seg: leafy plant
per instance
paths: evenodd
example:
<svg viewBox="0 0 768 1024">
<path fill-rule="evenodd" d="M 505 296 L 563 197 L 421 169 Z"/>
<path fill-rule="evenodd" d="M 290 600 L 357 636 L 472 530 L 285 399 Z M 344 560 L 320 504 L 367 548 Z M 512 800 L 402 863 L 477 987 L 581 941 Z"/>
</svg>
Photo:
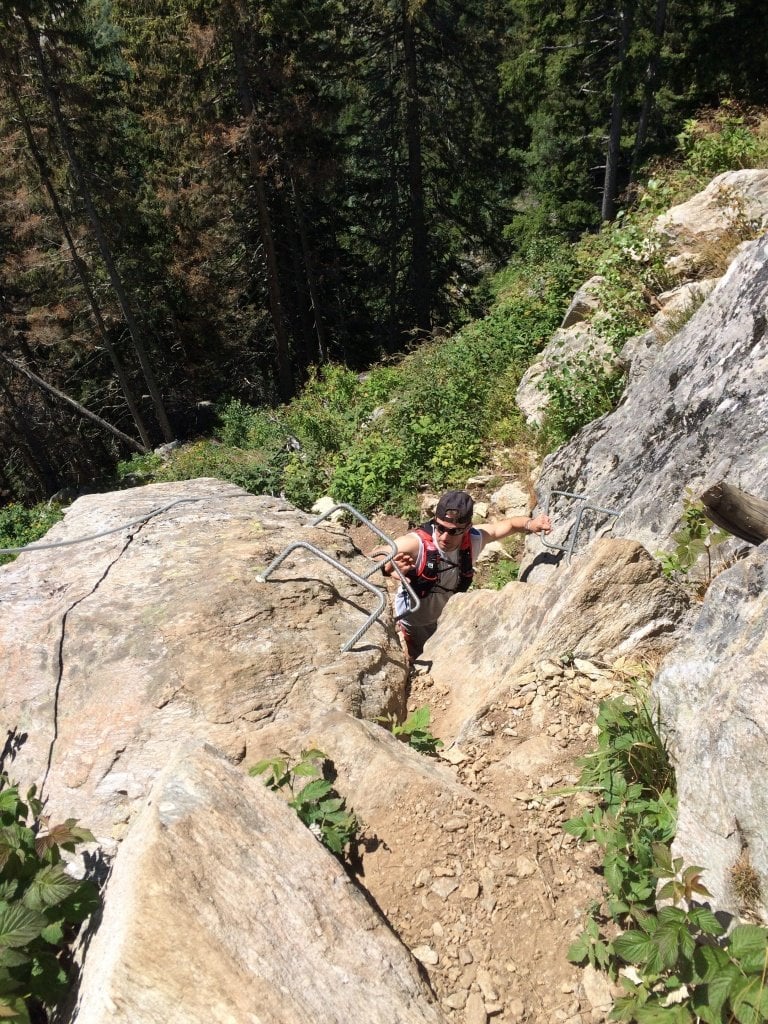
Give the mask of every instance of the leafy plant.
<svg viewBox="0 0 768 1024">
<path fill-rule="evenodd" d="M 687 164 L 695 174 L 711 176 L 738 168 L 763 166 L 768 156 L 767 142 L 752 131 L 743 118 L 725 107 L 711 122 L 694 119 L 686 120 L 682 130 L 677 137 L 678 145 L 685 158 Z"/>
<path fill-rule="evenodd" d="M 29 1024 L 31 1007 L 39 1004 L 52 1010 L 67 993 L 71 981 L 66 955 L 67 947 L 78 926 L 91 914 L 98 904 L 98 892 L 92 881 L 76 879 L 68 873 L 60 851 L 74 852 L 79 844 L 93 841 L 93 835 L 72 819 L 54 826 L 42 814 L 42 802 L 35 797 L 34 786 L 23 800 L 16 786 L 3 773 L 0 777 L 0 1019 Z"/>
<path fill-rule="evenodd" d="M 625 994 L 616 1000 L 610 1019 L 639 1024 L 731 1024 L 758 1024 L 768 1019 L 768 929 L 741 923 L 728 935 L 713 912 L 697 900 L 710 894 L 701 882 L 703 869 L 671 856 L 669 845 L 674 833 L 674 778 L 656 720 L 643 703 L 632 707 L 621 698 L 604 703 L 600 708 L 598 750 L 582 761 L 581 788 L 597 793 L 600 804 L 566 823 L 565 830 L 581 839 L 594 840 L 603 847 L 608 919 L 602 914 L 602 903 L 590 907 L 584 930 L 568 951 L 569 960 L 605 971 L 622 984 Z M 610 939 L 600 925 L 610 918 L 624 930 Z"/>
<path fill-rule="evenodd" d="M 330 765 L 326 754 L 316 748 L 302 750 L 299 760 L 292 764 L 284 757 L 265 759 L 252 766 L 249 770 L 250 776 L 265 775 L 264 784 L 274 792 L 287 787 L 291 795 L 288 805 L 295 810 L 299 818 L 328 849 L 343 860 L 345 849 L 355 838 L 359 829 L 359 821 L 354 813 L 345 809 L 345 800 L 337 794 L 332 785 L 324 776 Z M 296 792 L 297 780 L 311 779 Z"/>
<path fill-rule="evenodd" d="M 707 589 L 713 577 L 712 550 L 728 539 L 730 535 L 727 531 L 714 527 L 708 518 L 701 503 L 687 498 L 684 503 L 683 522 L 681 529 L 673 533 L 672 538 L 676 546 L 672 552 L 658 552 L 656 557 L 660 560 L 664 575 L 670 578 L 686 576 L 703 554 L 706 556 L 703 589 Z"/>
<path fill-rule="evenodd" d="M 26 508 L 16 503 L 11 503 L 0 510 L 0 548 L 22 547 L 39 539 L 57 522 L 62 518 L 62 507 L 55 503 L 41 503 L 30 508 Z M 15 554 L 0 555 L 0 565 L 15 560 Z"/>
<path fill-rule="evenodd" d="M 654 844 L 672 842 L 676 823 L 676 803 L 673 774 L 665 746 L 652 713 L 642 700 L 632 707 L 622 697 L 601 703 L 598 719 L 598 749 L 581 760 L 580 790 L 595 793 L 598 803 L 565 823 L 564 830 L 580 839 L 599 843 L 604 848 L 604 871 L 609 911 L 614 920 L 623 920 L 634 906 L 651 907 L 654 901 L 654 880 L 650 875 Z"/>
<path fill-rule="evenodd" d="M 603 357 L 587 352 L 579 352 L 555 363 L 544 373 L 540 387 L 549 397 L 542 429 L 542 440 L 547 451 L 551 451 L 560 446 L 573 436 L 584 426 L 614 408 L 624 388 L 624 374 Z"/>
<path fill-rule="evenodd" d="M 655 913 L 635 913 L 633 928 L 617 936 L 610 945 L 611 956 L 635 969 L 632 975 L 622 973 L 621 980 L 627 994 L 617 1000 L 611 1015 L 614 1020 L 652 1024 L 668 1021 L 672 1024 L 692 1024 L 695 1020 L 715 1024 L 737 1020 L 741 1024 L 759 1024 L 768 1018 L 768 990 L 765 983 L 768 970 L 768 929 L 750 924 L 738 924 L 728 935 L 711 909 L 696 902 L 696 895 L 710 895 L 700 881 L 701 867 L 683 867 L 682 858 L 672 859 L 666 847 L 657 849 L 655 872 L 660 879 L 669 879 L 658 892 L 659 899 L 670 899 L 673 906 L 663 906 Z"/>
<path fill-rule="evenodd" d="M 519 562 L 509 559 L 504 559 L 497 562 L 493 567 L 489 575 L 487 583 L 488 588 L 496 590 L 501 590 L 507 583 L 517 580 L 520 568 Z"/>
<path fill-rule="evenodd" d="M 432 734 L 429 728 L 431 714 L 428 706 L 424 706 L 410 714 L 403 723 L 398 724 L 393 716 L 378 720 L 387 724 L 392 734 L 405 742 L 420 753 L 434 755 L 444 746 L 443 742 Z"/>
</svg>

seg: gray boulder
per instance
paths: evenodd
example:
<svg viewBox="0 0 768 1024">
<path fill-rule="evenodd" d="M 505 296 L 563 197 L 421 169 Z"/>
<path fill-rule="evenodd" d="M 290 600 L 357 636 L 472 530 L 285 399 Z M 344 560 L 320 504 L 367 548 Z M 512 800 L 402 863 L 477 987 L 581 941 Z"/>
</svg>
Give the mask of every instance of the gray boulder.
<svg viewBox="0 0 768 1024">
<path fill-rule="evenodd" d="M 233 1024 L 306 1024 L 317 1021 L 340 1024 L 362 1019 L 377 1024 L 439 1024 L 444 1021 L 407 950 L 367 902 L 336 859 L 319 844 L 280 797 L 233 768 L 213 752 L 199 748 L 170 763 L 155 781 L 149 798 L 120 849 L 109 884 L 102 922 L 89 948 L 75 1013 L 78 1024 Z"/>
<path fill-rule="evenodd" d="M 742 909 L 733 882 L 732 869 L 745 854 L 760 879 L 762 895 L 760 909 L 768 920 L 768 740 L 768 543 L 763 544 L 748 558 L 719 575 L 711 585 L 689 636 L 667 657 L 652 686 L 661 705 L 664 727 L 669 737 L 677 775 L 680 813 L 674 851 L 688 863 L 706 867 L 704 881 L 717 907 L 736 912 Z"/>
</svg>

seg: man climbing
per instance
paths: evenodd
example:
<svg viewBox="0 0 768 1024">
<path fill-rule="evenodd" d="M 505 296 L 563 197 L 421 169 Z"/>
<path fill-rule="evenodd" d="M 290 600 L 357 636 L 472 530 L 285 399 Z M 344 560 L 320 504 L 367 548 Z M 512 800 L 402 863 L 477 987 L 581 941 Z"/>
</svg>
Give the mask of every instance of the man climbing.
<svg viewBox="0 0 768 1024">
<path fill-rule="evenodd" d="M 409 582 L 420 601 L 419 607 L 411 612 L 409 594 L 402 585 L 398 590 L 395 602 L 395 611 L 410 663 L 419 657 L 427 640 L 436 630 L 439 617 L 447 602 L 454 593 L 466 591 L 471 584 L 477 558 L 488 542 L 502 539 L 515 532 L 548 533 L 552 529 L 549 516 L 507 518 L 476 527 L 472 525 L 473 499 L 466 491 L 448 491 L 438 501 L 434 518 L 420 527 L 396 539 L 397 554 L 393 560 Z M 381 547 L 372 551 L 372 557 L 386 556 L 391 550 Z M 382 568 L 384 575 L 389 576 L 394 572 L 391 561 Z"/>
</svg>

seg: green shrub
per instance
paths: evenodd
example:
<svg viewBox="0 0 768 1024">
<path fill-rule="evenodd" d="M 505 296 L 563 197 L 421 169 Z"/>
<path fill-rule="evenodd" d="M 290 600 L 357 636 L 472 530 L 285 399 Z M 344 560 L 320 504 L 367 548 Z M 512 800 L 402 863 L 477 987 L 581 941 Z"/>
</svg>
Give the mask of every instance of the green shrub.
<svg viewBox="0 0 768 1024">
<path fill-rule="evenodd" d="M 583 933 L 569 948 L 568 959 L 603 970 L 622 985 L 625 994 L 617 998 L 609 1019 L 640 1024 L 727 1024 L 762 1024 L 768 1017 L 768 929 L 753 924 L 738 924 L 728 935 L 712 910 L 697 899 L 711 896 L 701 882 L 703 868 L 672 858 L 669 847 L 675 828 L 674 776 L 658 726 L 646 704 L 639 702 L 632 706 L 620 697 L 600 705 L 598 750 L 582 761 L 581 787 L 596 794 L 599 804 L 566 823 L 565 830 L 580 839 L 597 842 L 603 849 L 608 916 L 624 929 L 611 940 L 601 931 L 601 905 L 591 907 Z M 625 964 L 635 970 L 618 973 Z"/>
<path fill-rule="evenodd" d="M 214 441 L 199 441 L 192 444 L 182 446 L 171 453 L 168 457 L 149 464 L 150 478 L 141 480 L 142 483 L 184 480 L 206 477 L 216 478 L 233 483 L 254 494 L 275 494 L 280 492 L 284 467 L 290 455 L 285 451 L 266 453 L 262 450 L 247 450 L 227 447 Z M 133 462 L 122 464 L 130 475 Z M 143 456 L 142 466 L 147 466 Z"/>
<path fill-rule="evenodd" d="M 509 559 L 504 559 L 497 562 L 491 570 L 486 584 L 489 589 L 500 590 L 510 582 L 518 580 L 520 566 L 519 562 Z"/>
<path fill-rule="evenodd" d="M 689 583 L 688 574 L 700 559 L 704 557 L 705 571 L 703 579 L 695 582 L 693 588 L 696 593 L 704 593 L 713 579 L 712 551 L 731 537 L 728 532 L 714 526 L 708 518 L 701 502 L 686 498 L 684 504 L 681 528 L 671 535 L 676 547 L 670 552 L 657 552 L 656 556 L 661 563 L 663 572 L 666 577 L 676 579 L 685 584 Z"/>
<path fill-rule="evenodd" d="M 419 465 L 407 462 L 406 453 L 396 440 L 376 432 L 362 435 L 346 454 L 341 455 L 334 469 L 330 485 L 332 495 L 338 501 L 350 504 L 366 515 L 378 508 L 386 511 L 398 511 L 408 500 L 408 495 L 417 489 Z"/>
<path fill-rule="evenodd" d="M 302 750 L 299 760 L 291 765 L 282 757 L 262 760 L 249 769 L 250 776 L 265 775 L 264 784 L 274 792 L 287 788 L 291 795 L 288 805 L 295 810 L 298 817 L 331 852 L 343 860 L 348 846 L 353 842 L 358 832 L 360 824 L 354 813 L 345 809 L 345 802 L 334 790 L 330 781 L 323 777 L 330 765 L 326 754 L 316 749 Z M 297 791 L 297 780 L 306 778 L 312 779 Z"/>
<path fill-rule="evenodd" d="M 4 774 L 0 776 L 0 1017 L 5 1020 L 29 1024 L 30 1010 L 41 1006 L 53 1010 L 66 996 L 72 981 L 66 948 L 80 925 L 98 906 L 98 893 L 93 882 L 76 879 L 67 872 L 61 856 L 61 850 L 73 852 L 79 844 L 94 841 L 91 832 L 79 827 L 73 818 L 53 827 L 42 815 L 42 803 L 36 798 L 33 788 L 22 801 L 17 788 Z"/>
<path fill-rule="evenodd" d="M 44 535 L 56 522 L 60 521 L 63 515 L 61 506 L 57 504 L 41 503 L 31 508 L 25 508 L 15 502 L 0 509 L 0 548 L 9 548 L 22 547 L 32 543 Z M 0 555 L 0 565 L 11 561 L 17 556 L 14 554 Z"/>
<path fill-rule="evenodd" d="M 688 167 L 698 176 L 711 176 L 735 169 L 765 166 L 768 155 L 768 142 L 758 137 L 743 118 L 732 113 L 727 107 L 708 120 L 689 119 L 685 123 L 683 129 L 677 137 L 678 145 Z"/>
<path fill-rule="evenodd" d="M 404 722 L 398 724 L 393 716 L 376 720 L 387 726 L 394 736 L 406 743 L 418 752 L 434 756 L 444 745 L 443 741 L 433 735 L 429 727 L 431 715 L 430 708 L 424 706 L 411 713 Z"/>
<path fill-rule="evenodd" d="M 581 352 L 553 364 L 544 374 L 541 385 L 549 399 L 545 412 L 541 433 L 542 445 L 547 452 L 552 451 L 572 438 L 581 428 L 614 408 L 624 389 L 624 373 L 612 367 L 600 356 L 596 357 L 588 352 Z"/>
</svg>

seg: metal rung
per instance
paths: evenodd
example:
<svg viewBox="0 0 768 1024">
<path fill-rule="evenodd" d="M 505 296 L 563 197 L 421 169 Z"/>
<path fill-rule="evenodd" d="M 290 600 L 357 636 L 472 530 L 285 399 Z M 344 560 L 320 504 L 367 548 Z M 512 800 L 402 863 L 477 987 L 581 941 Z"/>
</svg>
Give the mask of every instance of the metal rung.
<svg viewBox="0 0 768 1024">
<path fill-rule="evenodd" d="M 344 502 L 334 506 L 310 524 L 315 527 L 339 510 L 348 512 L 370 529 L 390 548 L 390 554 L 382 561 L 375 564 L 364 576 L 357 573 L 311 543 L 304 541 L 297 541 L 287 546 L 270 564 L 264 572 L 257 577 L 257 582 L 265 582 L 274 571 L 294 550 L 302 548 L 324 561 L 378 597 L 378 603 L 376 608 L 363 625 L 341 649 L 342 653 L 349 651 L 360 638 L 379 618 L 387 603 L 387 591 L 369 582 L 369 577 L 388 562 L 392 562 L 392 566 L 408 592 L 411 603 L 410 610 L 414 610 L 419 607 L 420 602 L 407 579 L 393 560 L 398 551 L 395 542 L 352 506 Z"/>
<path fill-rule="evenodd" d="M 589 502 L 588 496 L 565 491 L 553 490 L 547 496 L 544 513 L 549 515 L 551 497 L 558 495 L 584 502 L 579 509 L 571 532 L 565 545 L 560 545 L 547 541 L 543 534 L 539 535 L 543 545 L 552 549 L 567 552 L 568 563 L 570 563 L 581 523 L 582 518 L 585 512 L 592 511 L 615 517 L 619 516 L 622 512 L 596 506 Z"/>
</svg>

